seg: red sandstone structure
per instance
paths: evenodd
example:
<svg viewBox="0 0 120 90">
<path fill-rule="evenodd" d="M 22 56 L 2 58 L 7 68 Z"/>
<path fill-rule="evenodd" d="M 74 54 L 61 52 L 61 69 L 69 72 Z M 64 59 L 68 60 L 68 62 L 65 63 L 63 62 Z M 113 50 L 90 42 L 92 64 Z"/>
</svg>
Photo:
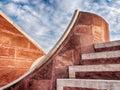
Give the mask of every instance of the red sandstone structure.
<svg viewBox="0 0 120 90">
<path fill-rule="evenodd" d="M 26 73 L 19 78 L 5 86 L 1 87 L 2 90 L 119 90 L 120 88 L 120 59 L 119 61 L 120 55 L 120 41 L 117 41 L 109 42 L 109 34 L 108 25 L 106 21 L 104 19 L 97 15 L 91 13 L 85 12 L 83 12 L 76 10 L 72 20 L 71 20 L 70 24 L 65 32 L 61 38 L 58 42 L 48 54 L 44 57 L 32 68 Z"/>
<path fill-rule="evenodd" d="M 0 86 L 6 85 L 7 84 L 16 79 L 22 75 L 27 71 L 28 71 L 31 66 L 36 60 L 36 59 L 41 57 L 41 56 L 45 55 L 44 51 L 22 30 L 16 25 L 2 12 L 0 12 Z"/>
</svg>

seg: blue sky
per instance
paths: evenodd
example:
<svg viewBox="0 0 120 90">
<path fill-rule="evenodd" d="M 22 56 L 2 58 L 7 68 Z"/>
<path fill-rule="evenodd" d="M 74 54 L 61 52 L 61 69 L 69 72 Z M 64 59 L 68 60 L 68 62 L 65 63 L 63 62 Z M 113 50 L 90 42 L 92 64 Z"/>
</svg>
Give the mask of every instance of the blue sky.
<svg viewBox="0 0 120 90">
<path fill-rule="evenodd" d="M 119 40 L 120 38 L 120 0 L 0 0 L 0 9 L 4 12 L 19 26 L 36 41 L 47 53 L 54 45 L 59 39 L 62 35 L 67 27 L 71 19 L 73 14 L 76 9 L 83 11 L 85 11 L 95 13 L 101 16 L 109 23 L 110 29 L 111 41 L 115 40 Z"/>
</svg>

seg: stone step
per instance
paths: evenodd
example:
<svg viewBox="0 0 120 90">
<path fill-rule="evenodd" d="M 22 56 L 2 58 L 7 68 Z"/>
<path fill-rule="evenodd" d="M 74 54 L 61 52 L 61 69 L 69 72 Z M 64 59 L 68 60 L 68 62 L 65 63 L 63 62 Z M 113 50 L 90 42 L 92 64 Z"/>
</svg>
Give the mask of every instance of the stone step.
<svg viewBox="0 0 120 90">
<path fill-rule="evenodd" d="M 89 65 L 94 64 L 109 64 L 113 63 L 111 64 L 120 63 L 120 50 L 116 50 L 118 51 L 113 51 L 99 52 L 94 53 L 82 54 L 81 56 L 82 60 L 82 64 L 91 64 Z"/>
<path fill-rule="evenodd" d="M 116 41 L 114 41 L 102 43 L 94 44 L 95 51 L 98 52 L 105 51 L 109 51 L 120 50 L 120 40 Z"/>
<path fill-rule="evenodd" d="M 85 79 L 57 79 L 57 90 L 120 90 L 120 81 L 118 80 L 99 80 Z"/>
<path fill-rule="evenodd" d="M 89 65 L 75 66 L 69 66 L 69 78 L 73 78 L 88 79 L 103 79 L 112 80 L 110 79 L 116 80 L 120 80 L 120 64 L 105 64 L 103 65 Z"/>
</svg>

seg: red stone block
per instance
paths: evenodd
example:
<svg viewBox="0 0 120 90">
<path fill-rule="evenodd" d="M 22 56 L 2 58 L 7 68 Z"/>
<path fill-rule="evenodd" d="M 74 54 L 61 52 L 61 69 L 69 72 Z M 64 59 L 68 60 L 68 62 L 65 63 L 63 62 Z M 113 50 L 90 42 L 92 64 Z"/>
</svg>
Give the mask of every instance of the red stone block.
<svg viewBox="0 0 120 90">
<path fill-rule="evenodd" d="M 10 34 L 6 33 L 0 31 L 0 36 L 1 36 L 0 40 L 0 44 L 6 46 L 10 46 L 11 42 L 11 39 L 15 37 L 14 36 Z"/>
<path fill-rule="evenodd" d="M 0 44 L 6 46 L 15 47 L 19 47 L 28 48 L 28 45 L 29 41 L 24 37 L 19 36 L 11 34 L 11 33 L 2 32 L 0 31 L 1 38 L 0 39 Z"/>
<path fill-rule="evenodd" d="M 45 79 L 50 80 L 52 76 L 52 62 L 53 64 L 52 60 L 49 60 L 48 62 L 43 65 L 40 69 L 35 72 L 39 74 L 37 74 L 32 76 L 32 79 L 38 80 L 42 80 Z"/>
<path fill-rule="evenodd" d="M 91 14 L 86 12 L 82 12 L 81 14 L 80 12 L 79 18 L 79 22 L 77 23 L 84 25 L 91 25 L 92 21 L 91 17 L 92 19 L 92 15 Z"/>
<path fill-rule="evenodd" d="M 7 30 L 13 33 L 22 35 L 13 25 L 8 22 L 5 18 L 0 15 L 0 26 L 2 26 L 1 29 L 6 30 Z"/>
<path fill-rule="evenodd" d="M 98 26 L 94 26 L 92 27 L 93 31 L 92 29 L 93 39 L 94 43 L 96 43 L 105 42 L 104 31 L 100 29 L 102 29 L 103 28 Z"/>
<path fill-rule="evenodd" d="M 102 27 L 104 31 L 104 33 L 105 41 L 108 42 L 110 41 L 110 35 L 108 23 L 107 23 L 104 21 L 102 21 Z"/>
<path fill-rule="evenodd" d="M 4 47 L 0 46 L 0 56 L 3 56 L 14 57 L 15 53 L 15 49 L 13 48 L 8 47 Z"/>
<path fill-rule="evenodd" d="M 84 34 L 80 34 L 80 38 L 81 48 L 81 53 L 85 53 L 94 52 L 93 41 L 93 36 Z"/>
<path fill-rule="evenodd" d="M 11 39 L 11 44 L 12 42 L 11 46 L 21 47 L 26 48 L 28 48 L 29 41 L 24 37 L 20 37 L 16 36 L 15 37 Z"/>
<path fill-rule="evenodd" d="M 21 75 L 27 71 L 26 69 L 16 69 L 4 68 L 0 68 L 0 86 L 7 84 L 21 76 Z"/>
<path fill-rule="evenodd" d="M 23 58 L 32 59 L 36 59 L 42 56 L 43 54 L 40 53 L 32 50 L 30 49 L 24 50 L 26 49 L 17 49 L 16 52 L 16 57 L 19 58 Z"/>
<path fill-rule="evenodd" d="M 18 70 L 16 67 L 15 72 L 16 70 L 15 76 L 19 76 L 18 77 L 24 74 L 25 72 L 26 74 L 26 71 L 30 70 L 28 68 L 22 69 L 18 68 Z M 14 70 L 13 69 L 13 71 L 14 71 Z M 17 78 L 16 77 L 16 79 L 17 79 Z"/>
<path fill-rule="evenodd" d="M 39 50 L 33 43 L 29 42 L 30 46 L 30 50 L 31 49 Z"/>
<path fill-rule="evenodd" d="M 2 68 L 7 67 L 14 67 L 14 59 L 12 59 L 0 58 L 0 67 L 4 67 Z"/>
<path fill-rule="evenodd" d="M 0 21 L 2 21 L 2 22 L 6 21 L 0 14 Z"/>
<path fill-rule="evenodd" d="M 101 19 L 101 17 L 97 15 L 93 14 L 92 16 L 93 22 L 93 24 L 98 26 L 102 26 L 102 23 L 103 19 Z"/>
<path fill-rule="evenodd" d="M 30 86 L 29 90 L 52 90 L 51 87 L 52 89 L 51 82 L 52 84 L 51 80 L 33 80 L 29 83 L 33 86 Z"/>
<path fill-rule="evenodd" d="M 31 64 L 32 66 L 33 61 L 25 60 L 14 60 L 14 64 L 15 68 L 30 68 Z"/>
<path fill-rule="evenodd" d="M 79 34 L 82 33 L 92 35 L 92 31 L 91 30 L 92 26 L 84 25 L 78 25 L 74 27 L 75 31 L 74 32 L 75 34 Z"/>
<path fill-rule="evenodd" d="M 73 65 L 74 61 L 73 63 L 74 60 L 72 56 L 74 55 L 74 51 L 72 50 L 68 50 L 70 51 L 66 51 L 62 54 L 61 52 L 61 54 L 56 56 L 55 59 L 55 68 L 60 68 L 66 66 Z"/>
<path fill-rule="evenodd" d="M 57 79 L 58 78 L 68 78 L 69 77 L 68 72 L 68 68 L 67 67 L 64 67 L 60 68 L 55 68 L 53 73 L 52 71 L 53 75 L 53 78 Z"/>
</svg>

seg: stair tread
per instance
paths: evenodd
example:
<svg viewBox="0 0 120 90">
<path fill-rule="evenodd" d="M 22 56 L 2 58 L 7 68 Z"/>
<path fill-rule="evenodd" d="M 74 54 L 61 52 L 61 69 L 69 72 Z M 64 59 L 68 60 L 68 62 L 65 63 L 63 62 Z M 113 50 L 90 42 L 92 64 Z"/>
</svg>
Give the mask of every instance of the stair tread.
<svg viewBox="0 0 120 90">
<path fill-rule="evenodd" d="M 75 73 L 78 72 L 116 72 L 120 71 L 120 64 L 103 64 L 99 65 L 89 65 L 75 66 L 69 66 L 69 77 L 71 78 L 75 78 Z"/>
<path fill-rule="evenodd" d="M 112 47 L 116 46 L 120 46 L 120 40 L 116 40 L 118 41 L 113 41 L 109 42 L 101 43 L 94 44 L 94 46 L 96 49 L 99 48 Z"/>
<path fill-rule="evenodd" d="M 83 65 L 79 66 L 75 65 L 76 66 L 69 66 L 69 71 L 74 70 L 83 72 L 86 71 L 120 71 L 120 64 L 104 64 L 100 65 Z"/>
<path fill-rule="evenodd" d="M 94 59 L 105 58 L 113 58 L 120 57 L 120 50 L 116 50 L 118 51 L 112 51 L 98 52 L 92 53 L 82 54 L 82 60 L 90 59 Z"/>
<path fill-rule="evenodd" d="M 88 88 L 93 88 L 100 89 L 115 90 L 119 90 L 120 88 L 120 81 L 116 80 L 99 80 L 85 79 L 57 79 L 57 90 L 63 90 L 64 87 L 73 87 Z"/>
</svg>

